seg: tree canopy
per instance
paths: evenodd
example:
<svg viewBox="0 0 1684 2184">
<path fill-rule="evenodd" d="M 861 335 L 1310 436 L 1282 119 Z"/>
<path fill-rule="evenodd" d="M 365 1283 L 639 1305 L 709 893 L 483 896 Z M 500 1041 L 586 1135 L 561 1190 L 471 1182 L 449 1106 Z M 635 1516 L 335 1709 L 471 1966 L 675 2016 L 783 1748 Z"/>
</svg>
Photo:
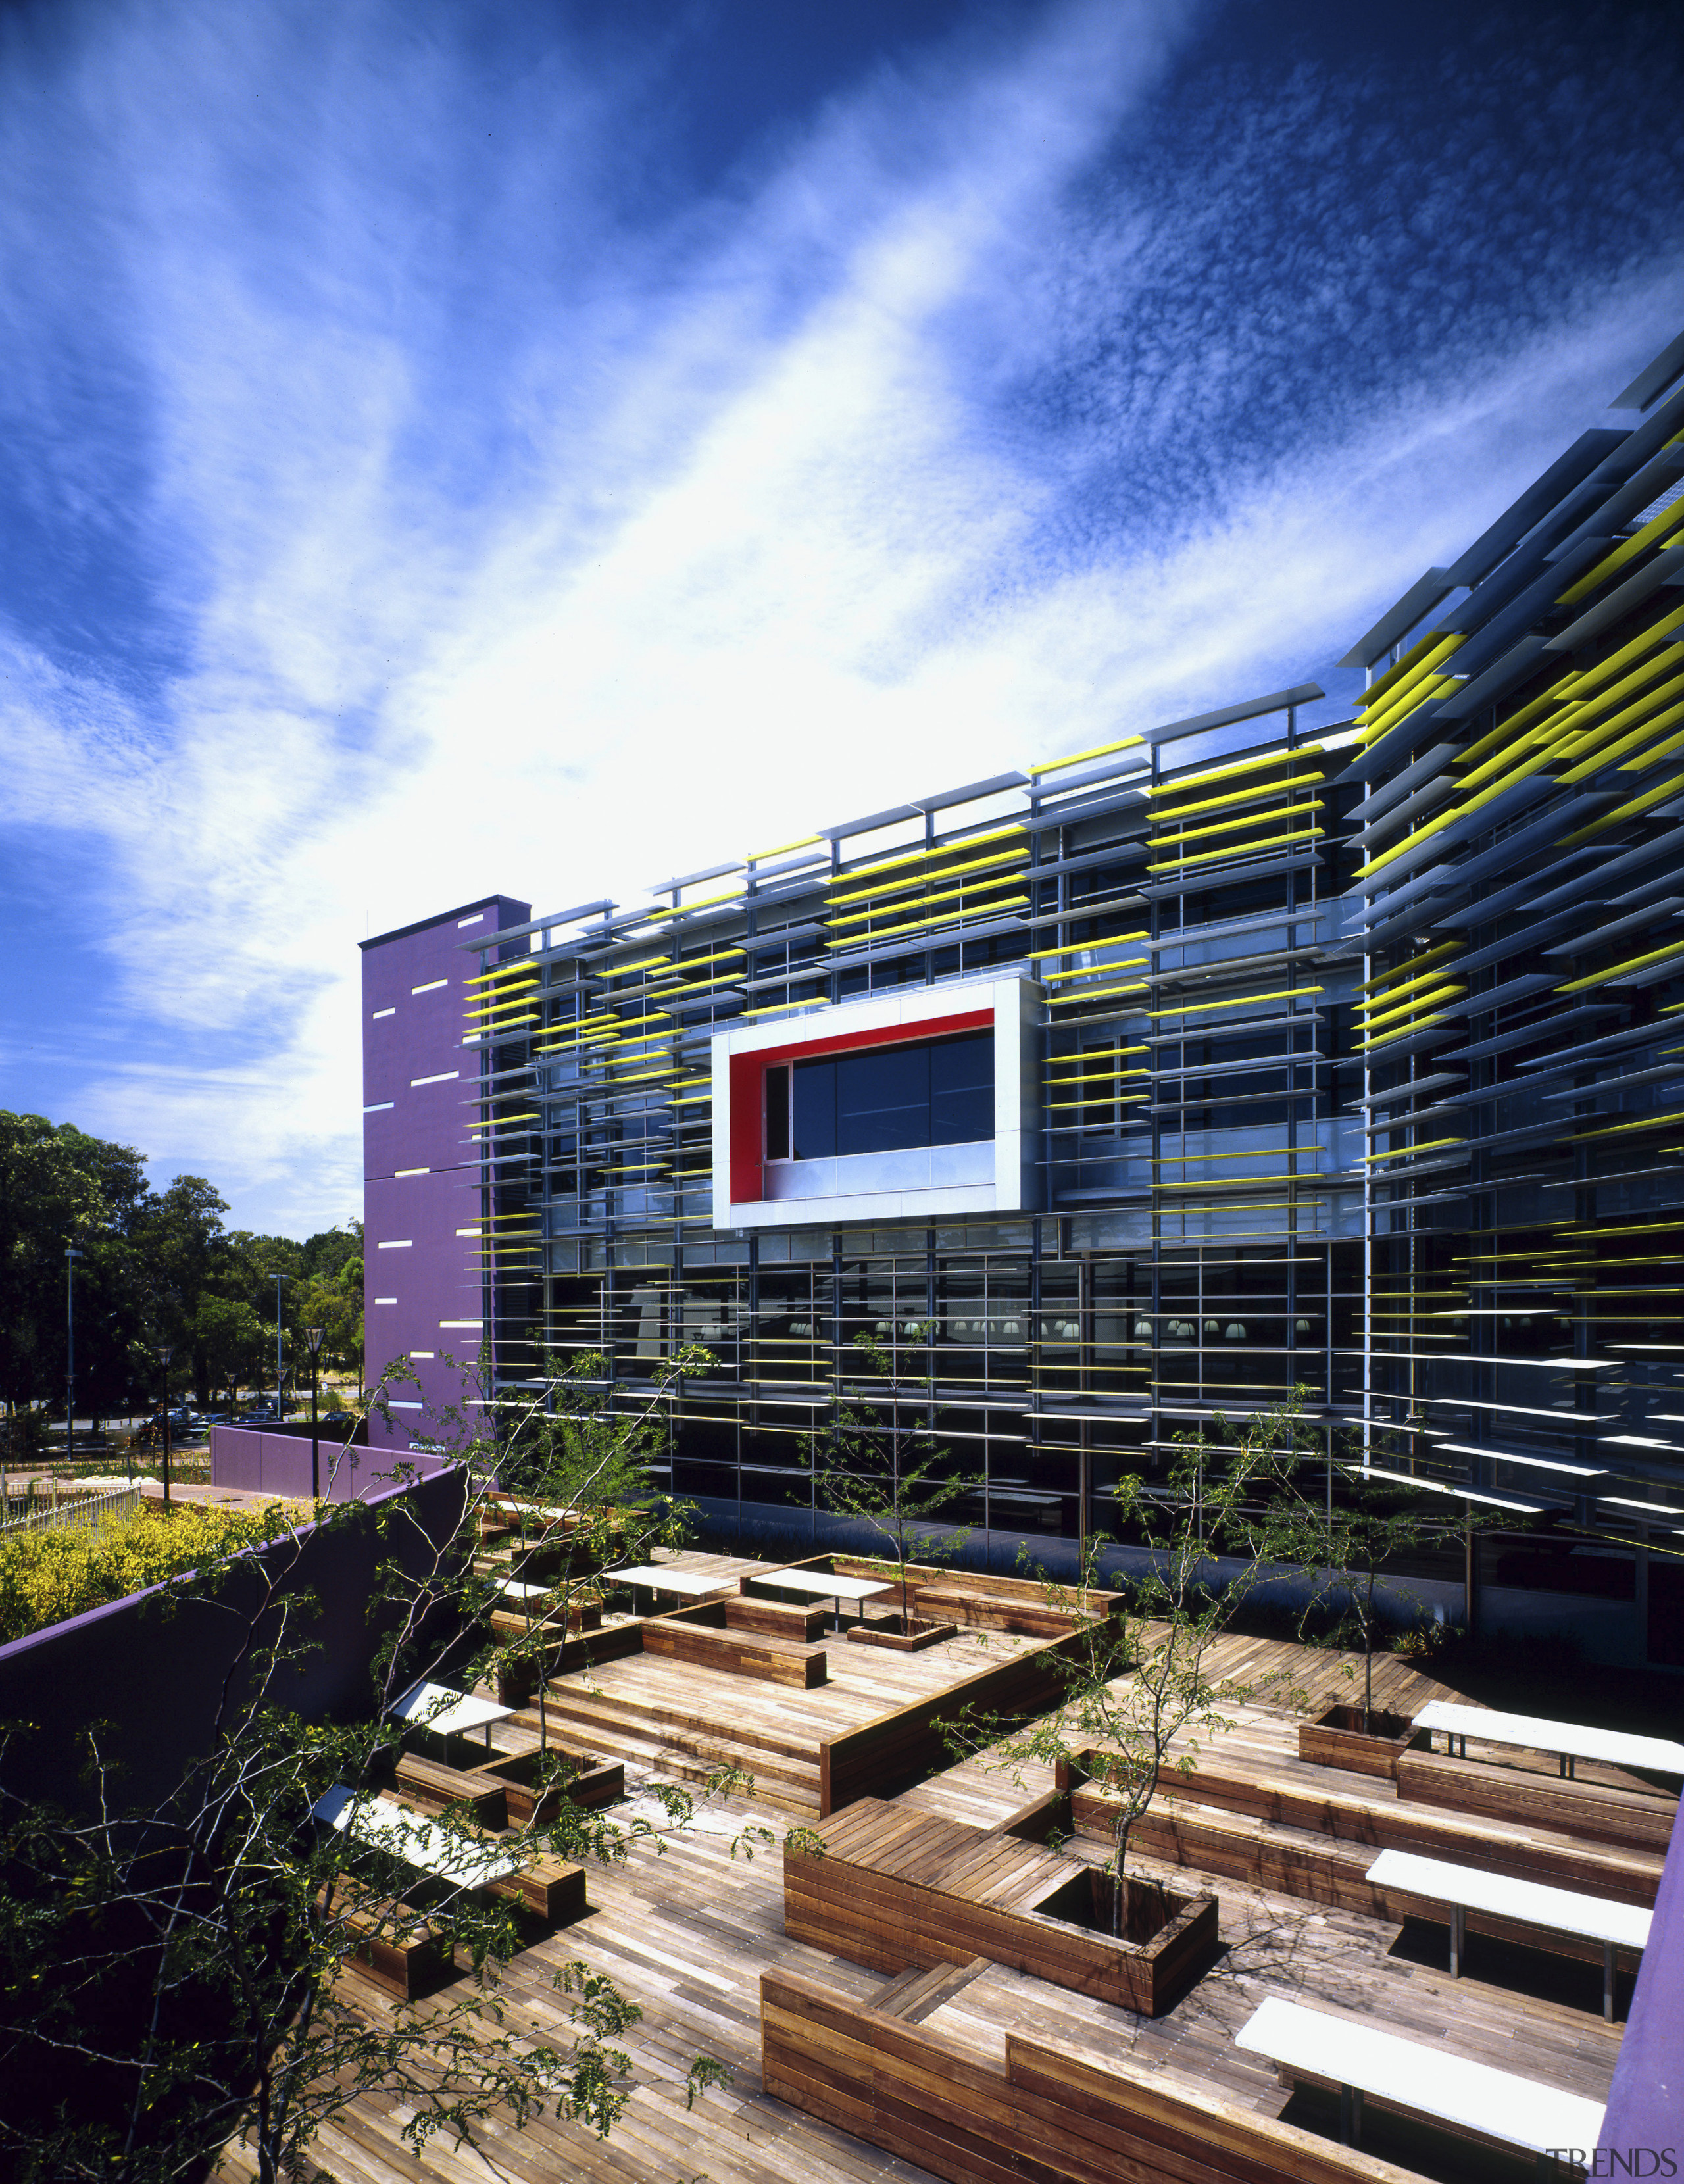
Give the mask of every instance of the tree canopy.
<svg viewBox="0 0 1684 2184">
<path fill-rule="evenodd" d="M 237 1384 L 271 1384 L 278 1325 L 288 1360 L 303 1354 L 298 1338 L 306 1324 L 324 1327 L 323 1362 L 328 1369 L 361 1372 L 363 1349 L 363 1242 L 360 1222 L 318 1233 L 304 1240 L 226 1228 L 229 1205 L 207 1178 L 181 1174 L 160 1191 L 148 1186 L 141 1151 L 40 1116 L 0 1111 L 0 1401 L 14 1416 L 33 1405 L 63 1403 L 68 1362 L 67 1251 L 74 1246 L 75 1384 L 78 1412 L 98 1416 L 154 1401 L 163 1392 L 162 1349 L 171 1348 L 170 1386 L 207 1402 L 215 1390 Z"/>
</svg>

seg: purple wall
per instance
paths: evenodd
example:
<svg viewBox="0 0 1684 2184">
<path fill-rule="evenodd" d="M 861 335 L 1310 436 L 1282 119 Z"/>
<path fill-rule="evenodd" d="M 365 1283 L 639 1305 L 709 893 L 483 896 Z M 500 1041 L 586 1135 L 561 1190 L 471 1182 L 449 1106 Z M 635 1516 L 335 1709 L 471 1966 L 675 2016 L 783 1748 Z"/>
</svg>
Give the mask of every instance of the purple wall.
<svg viewBox="0 0 1684 2184">
<path fill-rule="evenodd" d="M 410 1432 L 424 1438 L 438 1431 L 440 1410 L 466 1404 L 471 1388 L 448 1359 L 473 1362 L 482 1339 L 482 1296 L 475 1237 L 456 1233 L 479 1223 L 481 1170 L 467 1128 L 476 1112 L 463 1103 L 479 1075 L 479 1049 L 462 1045 L 481 961 L 460 943 L 529 920 L 529 905 L 495 895 L 363 944 L 366 1358 L 370 1383 L 399 1355 L 409 1353 L 421 1386 L 397 1388 L 390 1398 L 394 1428 L 373 1416 L 369 1425 L 373 1447 L 408 1454 Z"/>
<path fill-rule="evenodd" d="M 1594 2174 L 1649 2176 L 1684 2174 L 1684 1811 L 1675 1823 L 1653 1917 L 1650 1940 L 1642 1957 L 1626 2028 L 1615 2065 L 1601 2142 L 1609 2162 Z M 1671 2172 L 1652 2159 L 1637 2158 L 1670 2152 L 1676 2165 Z M 1630 2166 L 1615 2166 L 1614 2155 Z"/>
<path fill-rule="evenodd" d="M 211 1479 L 216 1486 L 308 1498 L 311 1491 L 311 1447 L 308 1433 L 278 1434 L 244 1428 L 213 1426 L 210 1435 Z M 332 1501 L 365 1500 L 388 1491 L 397 1483 L 393 1474 L 399 1462 L 426 1477 L 442 1468 L 445 1459 L 422 1452 L 409 1453 L 382 1438 L 380 1445 L 343 1446 L 343 1429 L 324 1423 L 319 1442 L 320 1475 L 322 1491 Z M 381 1434 L 382 1422 L 376 1418 L 370 1423 Z"/>
<path fill-rule="evenodd" d="M 463 1476 L 459 1468 L 376 1496 L 371 1508 L 321 1529 L 313 1524 L 235 1557 L 215 1601 L 158 1585 L 0 1646 L 0 1719 L 39 1725 L 8 1741 L 4 1788 L 12 1797 L 49 1799 L 75 1813 L 85 1808 L 94 1791 L 83 1776 L 86 1731 L 99 1723 L 102 1752 L 118 1769 L 113 1797 L 123 1809 L 146 1808 L 168 1794 L 188 1760 L 208 1749 L 223 1706 L 240 1703 L 251 1617 L 287 1596 L 312 1596 L 320 1610 L 295 1631 L 304 1648 L 274 1691 L 276 1702 L 309 1720 L 365 1719 L 374 1701 L 370 1668 L 394 1618 L 389 1607 L 370 1607 L 382 1565 L 394 1560 L 414 1576 L 425 1576 L 462 1520 Z M 446 1606 L 430 1630 L 446 1646 L 460 1635 L 460 1616 Z"/>
</svg>

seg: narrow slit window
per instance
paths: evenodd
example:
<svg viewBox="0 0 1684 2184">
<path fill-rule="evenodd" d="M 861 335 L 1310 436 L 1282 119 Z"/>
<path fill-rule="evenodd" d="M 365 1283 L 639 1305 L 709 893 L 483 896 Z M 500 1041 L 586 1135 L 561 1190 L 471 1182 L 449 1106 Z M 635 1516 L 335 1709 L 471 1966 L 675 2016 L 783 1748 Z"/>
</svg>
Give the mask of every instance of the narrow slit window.
<svg viewBox="0 0 1684 2184">
<path fill-rule="evenodd" d="M 766 1122 L 765 1134 L 766 1156 L 768 1160 L 787 1160 L 790 1156 L 789 1106 L 789 1069 L 788 1065 L 777 1065 L 767 1069 L 765 1079 Z"/>
</svg>

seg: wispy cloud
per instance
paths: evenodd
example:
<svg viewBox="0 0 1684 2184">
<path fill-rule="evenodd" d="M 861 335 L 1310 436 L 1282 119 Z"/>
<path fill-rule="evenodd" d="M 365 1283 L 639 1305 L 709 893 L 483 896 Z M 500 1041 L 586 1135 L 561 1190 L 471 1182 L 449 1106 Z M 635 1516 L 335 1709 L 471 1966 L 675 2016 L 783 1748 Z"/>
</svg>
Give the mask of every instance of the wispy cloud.
<svg viewBox="0 0 1684 2184">
<path fill-rule="evenodd" d="M 1487 204 L 1419 150 L 1410 203 L 1381 185 L 1360 86 L 1262 82 L 1176 74 L 1205 18 L 1165 0 L 1060 8 L 866 75 L 705 197 L 661 165 L 661 121 L 683 50 L 615 54 L 451 8 L 354 10 L 88 8 L 0 64 L 0 122 L 39 179 L 0 237 L 0 291 L 22 349 L 8 420 L 19 469 L 10 491 L 49 566 L 12 597 L 3 687 L 12 812 L 64 844 L 137 1034 L 181 1043 L 176 1078 L 89 1062 L 75 1117 L 219 1178 L 244 1220 L 312 1223 L 355 1204 L 359 938 L 486 889 L 572 900 L 787 838 L 825 820 L 1313 671 L 1430 560 L 1475 530 L 1664 335 L 1678 233 L 1643 233 L 1648 260 L 1548 240 L 1567 184 L 1553 178 L 1520 242 L 1531 305 L 1440 292 L 1480 260 Z M 1647 205 L 1653 175 L 1632 166 L 1607 185 Z M 1419 308 L 1382 305 L 1382 286 L 1415 281 Z"/>
</svg>

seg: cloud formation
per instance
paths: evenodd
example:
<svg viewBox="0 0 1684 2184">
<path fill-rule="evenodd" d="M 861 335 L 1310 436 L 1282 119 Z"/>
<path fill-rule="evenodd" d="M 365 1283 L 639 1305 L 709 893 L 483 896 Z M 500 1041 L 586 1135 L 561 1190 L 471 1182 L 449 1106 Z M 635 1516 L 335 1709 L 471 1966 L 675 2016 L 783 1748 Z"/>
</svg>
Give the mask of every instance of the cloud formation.
<svg viewBox="0 0 1684 2184">
<path fill-rule="evenodd" d="M 684 20 L 665 42 L 617 44 L 533 8 L 134 6 L 103 0 L 0 48 L 0 126 L 29 176 L 0 226 L 0 294 L 20 354 L 3 403 L 19 570 L 0 601 L 5 760 L 14 827 L 62 861 L 68 902 L 110 984 L 106 1039 L 46 1037 L 51 995 L 8 1006 L 13 1094 L 218 1178 L 245 1223 L 315 1226 L 357 1203 L 358 939 L 493 888 L 553 907 L 784 839 L 839 816 L 1318 672 L 1432 558 L 1455 550 L 1670 332 L 1681 237 L 1656 134 L 1631 127 L 1631 104 L 1662 96 L 1616 42 L 1585 62 L 1572 114 L 1525 91 L 1506 48 L 1463 76 L 1415 86 L 1205 57 L 1213 17 L 1166 0 L 1044 8 L 864 68 L 700 190 L 664 148 L 684 95 Z"/>
</svg>

